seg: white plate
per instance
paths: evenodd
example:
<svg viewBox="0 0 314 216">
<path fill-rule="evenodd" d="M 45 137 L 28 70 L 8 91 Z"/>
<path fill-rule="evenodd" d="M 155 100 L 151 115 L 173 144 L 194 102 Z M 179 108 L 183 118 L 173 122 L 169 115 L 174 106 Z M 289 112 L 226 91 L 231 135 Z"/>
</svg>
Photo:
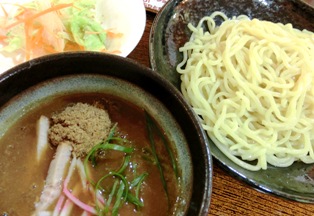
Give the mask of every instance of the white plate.
<svg viewBox="0 0 314 216">
<path fill-rule="evenodd" d="M 104 29 L 109 29 L 115 32 L 121 33 L 123 35 L 121 38 L 110 41 L 108 40 L 106 46 L 109 51 L 118 50 L 120 52 L 116 54 L 124 57 L 128 56 L 137 45 L 142 37 L 145 28 L 146 22 L 146 11 L 142 0 L 96 0 L 96 5 L 101 9 L 97 10 L 96 17 L 100 20 L 102 20 L 102 25 Z M 4 56 L 0 51 L 0 74 L 9 69 L 17 64 L 11 57 Z M 14 3 L 23 4 L 33 0 L 6 0 L 1 2 L 2 5 L 5 10 L 10 13 L 14 13 L 17 8 L 13 5 Z M 0 7 L 0 27 L 1 25 L 1 16 L 4 17 L 4 12 Z M 17 63 L 21 63 L 25 61 L 25 58 L 20 58 Z"/>
</svg>

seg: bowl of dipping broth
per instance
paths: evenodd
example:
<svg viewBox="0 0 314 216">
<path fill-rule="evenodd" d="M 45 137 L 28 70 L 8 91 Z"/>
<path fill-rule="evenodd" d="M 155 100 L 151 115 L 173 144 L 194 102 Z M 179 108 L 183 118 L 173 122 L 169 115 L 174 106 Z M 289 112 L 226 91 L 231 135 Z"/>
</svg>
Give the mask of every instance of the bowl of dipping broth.
<svg viewBox="0 0 314 216">
<path fill-rule="evenodd" d="M 207 215 L 212 191 L 212 161 L 207 138 L 195 114 L 176 88 L 160 75 L 141 65 L 128 59 L 115 55 L 96 52 L 71 52 L 43 56 L 21 64 L 0 75 L 0 133 L 0 167 L 2 179 L 0 187 L 0 215 L 40 215 L 44 214 L 89 215 Z"/>
</svg>

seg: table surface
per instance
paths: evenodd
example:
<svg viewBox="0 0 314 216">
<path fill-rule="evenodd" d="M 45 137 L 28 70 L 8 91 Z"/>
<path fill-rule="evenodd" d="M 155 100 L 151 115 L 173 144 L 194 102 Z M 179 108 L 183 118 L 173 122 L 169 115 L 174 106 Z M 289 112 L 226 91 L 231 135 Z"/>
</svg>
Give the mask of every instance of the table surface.
<svg viewBox="0 0 314 216">
<path fill-rule="evenodd" d="M 301 203 L 284 199 L 257 191 L 245 183 L 233 177 L 224 170 L 214 161 L 212 193 L 210 206 L 208 215 L 217 215 L 221 216 L 228 215 L 258 215 L 262 216 L 275 215 L 314 215 L 314 204 L 309 204 Z M 150 68 L 149 53 L 149 37 L 150 31 L 155 15 L 154 13 L 147 11 L 147 20 L 144 34 L 138 45 L 132 53 L 128 57 Z"/>
</svg>

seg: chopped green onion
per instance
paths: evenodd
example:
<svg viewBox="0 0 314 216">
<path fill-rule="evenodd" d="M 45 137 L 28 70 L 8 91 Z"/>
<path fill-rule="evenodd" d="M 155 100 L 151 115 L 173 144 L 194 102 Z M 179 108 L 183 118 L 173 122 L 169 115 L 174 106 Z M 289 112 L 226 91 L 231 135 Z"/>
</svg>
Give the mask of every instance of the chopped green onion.
<svg viewBox="0 0 314 216">
<path fill-rule="evenodd" d="M 148 173 L 144 173 L 134 179 L 130 184 L 130 189 L 136 187 L 135 192 L 135 196 L 129 193 L 127 197 L 127 202 L 128 200 L 131 204 L 132 203 L 138 207 L 143 207 L 144 205 L 142 201 L 140 200 L 139 195 L 140 190 L 141 186 L 141 185 L 144 180 L 148 175 Z"/>
<path fill-rule="evenodd" d="M 106 144 L 103 145 L 103 148 L 100 149 L 107 150 L 113 150 L 120 151 L 126 153 L 132 153 L 134 150 L 134 148 L 126 147 L 119 145 L 106 143 Z"/>
<path fill-rule="evenodd" d="M 112 211 L 112 215 L 114 216 L 118 215 L 118 211 L 121 205 L 125 202 L 128 192 L 128 184 L 126 180 L 123 176 L 120 176 L 121 180 L 120 182 L 120 186 L 117 192 L 116 201 L 113 207 Z M 125 193 L 125 197 L 123 196 Z"/>
<path fill-rule="evenodd" d="M 139 192 L 141 187 L 140 187 L 144 180 L 148 174 L 149 173 L 143 173 L 143 174 L 139 176 L 136 180 L 137 180 L 136 191 L 136 198 L 140 199 L 139 198 Z"/>
<path fill-rule="evenodd" d="M 133 204 L 137 207 L 143 207 L 144 205 L 142 201 L 138 198 L 130 193 L 127 195 L 127 201 Z"/>
<path fill-rule="evenodd" d="M 145 177 L 149 174 L 145 172 L 145 173 L 142 174 L 134 179 L 130 184 L 130 188 L 133 188 L 140 184 L 141 184 L 141 183 L 145 178 Z"/>
<path fill-rule="evenodd" d="M 117 172 L 118 173 L 120 174 L 123 173 L 129 164 L 131 156 L 129 155 L 128 155 L 124 157 L 124 160 L 122 165 Z"/>
<path fill-rule="evenodd" d="M 116 126 L 117 128 L 117 124 L 114 124 L 109 133 L 108 138 L 104 141 L 94 146 L 87 155 L 84 161 L 84 169 L 86 173 L 87 178 L 91 184 L 95 184 L 93 180 L 90 177 L 90 175 L 87 168 L 87 164 L 89 160 L 91 161 L 92 165 L 92 166 L 96 166 L 97 162 L 96 160 L 97 156 L 97 152 L 100 150 L 114 150 L 123 152 L 128 154 L 133 152 L 135 148 L 127 147 L 115 144 L 113 144 L 109 143 L 113 140 L 126 141 L 123 139 L 114 137 Z"/>
<path fill-rule="evenodd" d="M 130 154 L 134 152 L 134 148 L 128 147 L 123 146 L 115 143 L 125 142 L 126 140 L 118 137 L 114 137 L 116 125 L 116 123 L 111 130 L 107 139 L 93 147 L 86 157 L 84 161 L 84 169 L 86 173 L 87 178 L 90 183 L 95 186 L 96 193 L 102 192 L 103 194 L 105 202 L 105 207 L 96 201 L 96 208 L 98 215 L 102 215 L 106 214 L 117 215 L 120 208 L 126 201 L 136 206 L 136 208 L 143 207 L 144 203 L 140 200 L 139 195 L 142 184 L 144 180 L 148 175 L 148 173 L 144 173 L 140 175 L 135 178 L 129 183 L 124 174 L 123 174 L 129 165 L 132 164 Z M 116 171 L 112 171 L 105 175 L 100 178 L 96 183 L 92 180 L 88 170 L 88 162 L 90 161 L 93 167 L 97 165 L 97 155 L 99 151 L 104 151 L 109 150 L 119 151 L 125 153 L 122 164 Z M 109 177 L 115 177 L 116 179 L 113 184 L 109 194 L 104 192 L 106 191 L 102 186 L 104 180 Z M 134 188 L 135 194 L 131 194 L 130 190 Z M 135 171 L 132 176 L 136 176 Z M 114 205 L 111 203 L 115 199 Z M 106 200 L 105 193 L 108 196 Z M 135 163 L 134 167 L 135 169 L 136 165 Z"/>
<path fill-rule="evenodd" d="M 155 159 L 157 164 L 156 164 L 160 174 L 160 176 L 162 183 L 164 189 L 168 197 L 168 191 L 167 186 L 164 175 L 162 167 L 160 162 L 156 151 L 155 142 L 153 134 L 153 125 L 154 125 L 153 121 L 147 112 L 145 112 L 146 119 L 147 125 L 148 134 L 150 142 L 151 147 L 152 149 L 152 153 Z"/>
<path fill-rule="evenodd" d="M 106 203 L 106 208 L 105 212 L 108 213 L 109 211 L 109 207 L 111 203 L 116 190 L 118 183 L 119 185 L 119 180 L 116 180 L 114 183 L 114 184 L 110 193 L 108 199 Z"/>
<path fill-rule="evenodd" d="M 147 119 L 149 124 L 151 124 L 151 128 L 152 127 L 157 131 L 158 135 L 162 140 L 163 143 L 170 158 L 173 169 L 176 176 L 178 179 L 179 173 L 178 175 L 178 170 L 176 160 L 171 149 L 167 140 L 161 130 L 157 126 L 151 118 L 149 114 L 145 110 L 146 119 Z"/>
<path fill-rule="evenodd" d="M 129 191 L 129 185 L 126 179 L 123 175 L 120 174 L 115 172 L 110 172 L 110 173 L 106 175 L 99 179 L 99 180 L 96 184 L 96 191 L 100 190 L 103 191 L 103 190 L 100 184 L 107 178 L 113 176 L 120 178 L 120 185 L 116 195 L 116 200 L 114 205 L 112 209 L 112 215 L 117 215 L 120 205 L 125 202 L 127 196 Z M 109 195 L 109 198 L 106 204 L 105 214 L 106 213 L 108 213 L 110 205 L 116 190 L 117 185 L 116 181 Z M 102 212 L 98 205 L 97 208 L 98 213 Z"/>
</svg>

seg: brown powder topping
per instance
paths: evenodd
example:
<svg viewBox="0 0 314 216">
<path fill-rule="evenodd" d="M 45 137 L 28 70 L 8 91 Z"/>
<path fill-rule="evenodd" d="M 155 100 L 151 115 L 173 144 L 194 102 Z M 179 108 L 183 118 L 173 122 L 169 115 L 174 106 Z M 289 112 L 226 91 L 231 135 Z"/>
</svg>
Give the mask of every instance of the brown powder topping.
<svg viewBox="0 0 314 216">
<path fill-rule="evenodd" d="M 63 142 L 66 142 L 72 145 L 73 149 L 73 153 L 78 157 L 84 156 L 90 151 L 92 147 L 99 143 L 108 137 L 109 132 L 112 125 L 107 111 L 88 104 L 82 103 L 78 103 L 68 107 L 60 113 L 56 114 L 51 117 L 51 126 L 49 130 L 49 139 L 52 145 L 57 145 Z"/>
</svg>

